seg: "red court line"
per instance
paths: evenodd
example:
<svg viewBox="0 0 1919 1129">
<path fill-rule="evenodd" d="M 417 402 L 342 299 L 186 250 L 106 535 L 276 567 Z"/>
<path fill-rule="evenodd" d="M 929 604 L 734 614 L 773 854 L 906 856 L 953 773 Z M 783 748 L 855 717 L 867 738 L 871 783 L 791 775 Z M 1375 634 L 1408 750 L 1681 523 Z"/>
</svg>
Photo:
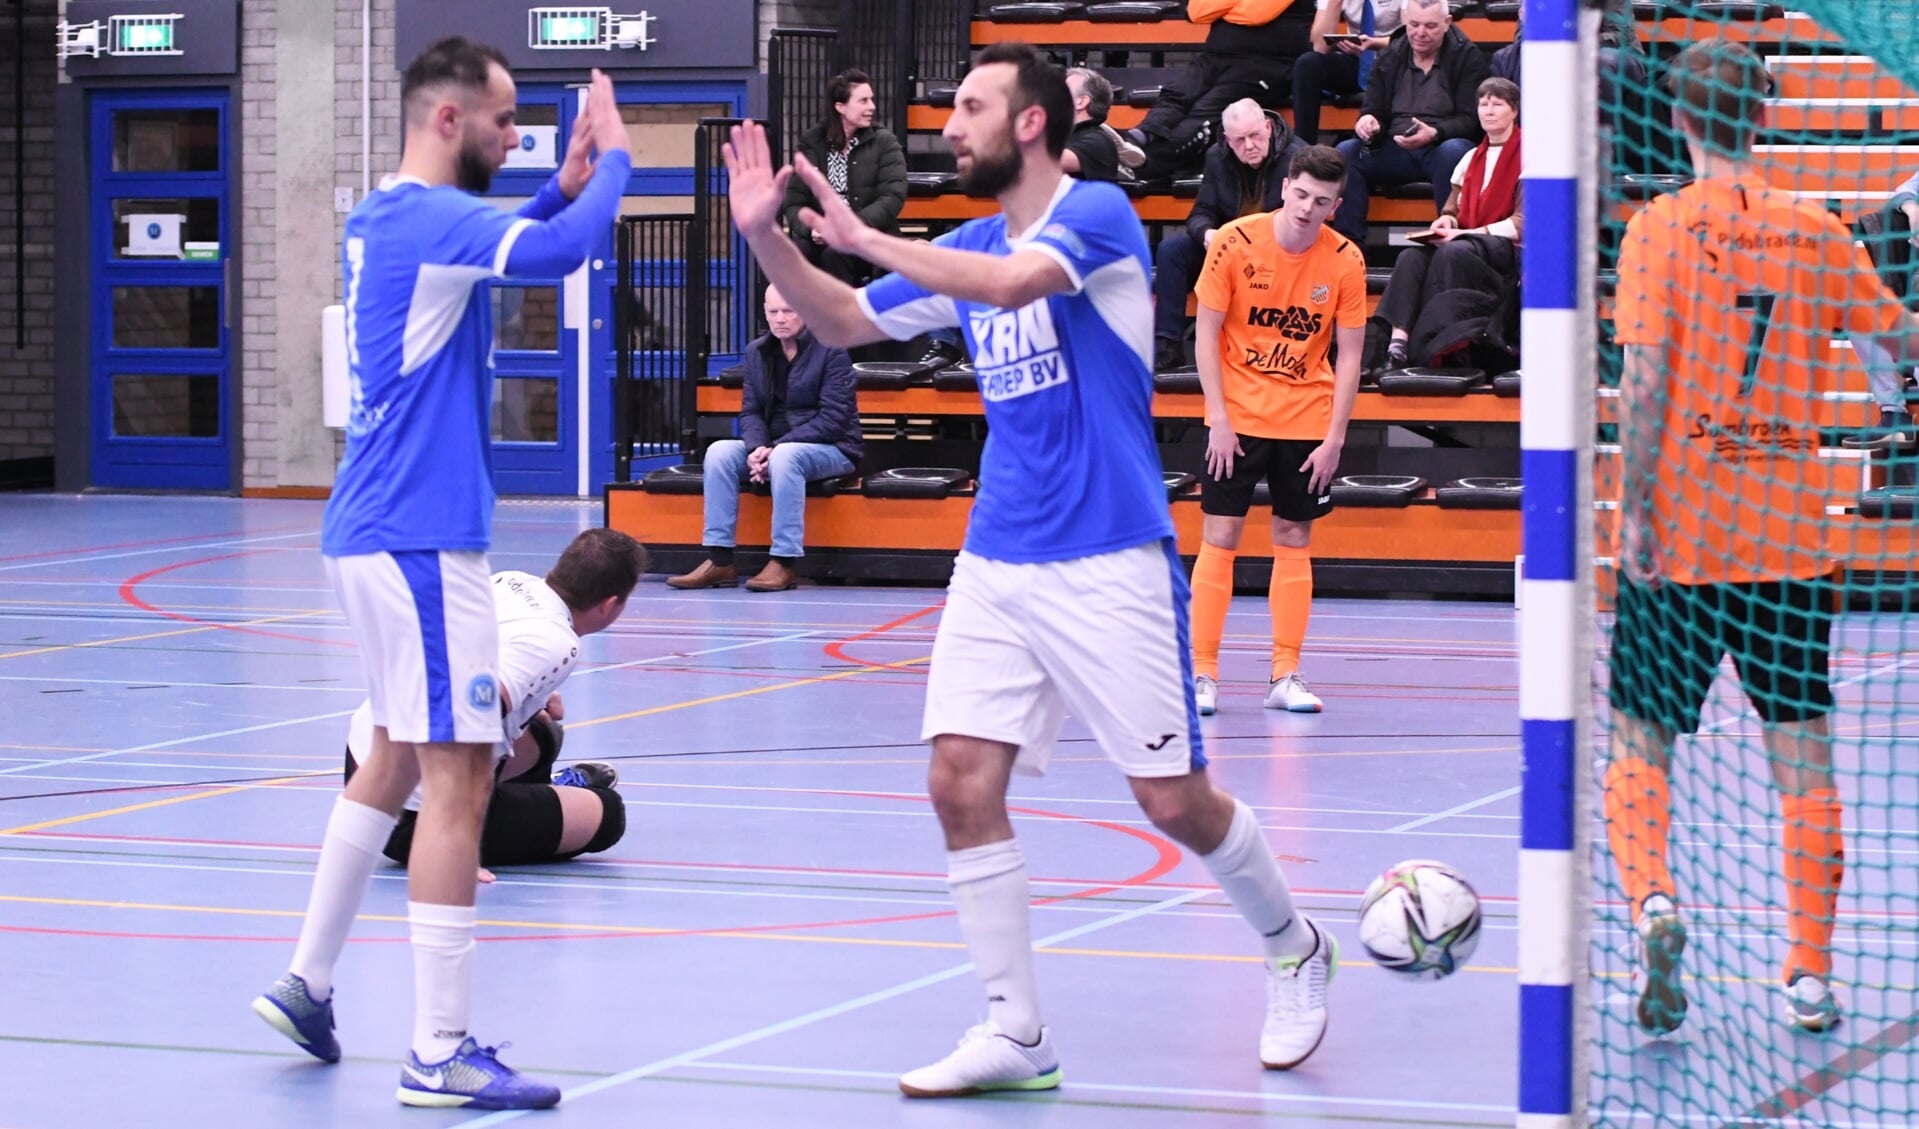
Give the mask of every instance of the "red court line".
<svg viewBox="0 0 1919 1129">
<path fill-rule="evenodd" d="M 178 570 L 220 561 L 261 554 L 278 550 L 247 550 L 165 565 L 138 574 L 122 582 L 118 592 L 123 601 L 138 608 L 173 620 L 245 634 L 296 642 L 327 645 L 351 649 L 355 644 L 336 640 L 268 631 L 238 625 L 219 623 L 168 610 L 150 603 L 137 594 L 138 585 L 156 576 Z"/>
<path fill-rule="evenodd" d="M 6 562 L 102 552 L 116 549 L 135 548 L 194 541 L 215 541 L 226 538 L 261 535 L 271 533 L 308 529 L 304 524 L 235 531 L 227 533 L 203 533 L 191 535 L 39 552 L 0 557 L 0 562 Z"/>
<path fill-rule="evenodd" d="M 1887 1055 L 1911 1042 L 1919 1033 L 1919 1015 L 1896 1022 L 1881 1030 L 1865 1041 L 1850 1048 L 1824 1066 L 1810 1073 L 1755 1107 L 1742 1119 L 1729 1123 L 1729 1129 L 1757 1121 L 1771 1121 L 1789 1116 L 1861 1073 Z"/>
<path fill-rule="evenodd" d="M 896 665 L 878 661 L 870 661 L 857 658 L 847 654 L 845 648 L 855 643 L 880 636 L 920 619 L 944 607 L 944 600 L 892 620 L 872 629 L 826 644 L 823 649 L 827 656 L 857 666 L 883 666 Z"/>
</svg>

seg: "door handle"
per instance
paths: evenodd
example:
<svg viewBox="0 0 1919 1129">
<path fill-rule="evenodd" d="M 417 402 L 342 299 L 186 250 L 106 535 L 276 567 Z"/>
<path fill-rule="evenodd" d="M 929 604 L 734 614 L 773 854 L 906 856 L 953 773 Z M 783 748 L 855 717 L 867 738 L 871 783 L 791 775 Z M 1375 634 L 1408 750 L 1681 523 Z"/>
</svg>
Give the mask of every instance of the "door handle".
<svg viewBox="0 0 1919 1129">
<path fill-rule="evenodd" d="M 233 260 L 231 254 L 223 251 L 222 260 L 222 329 L 231 331 L 231 309 L 234 298 L 232 283 L 232 266 Z"/>
</svg>

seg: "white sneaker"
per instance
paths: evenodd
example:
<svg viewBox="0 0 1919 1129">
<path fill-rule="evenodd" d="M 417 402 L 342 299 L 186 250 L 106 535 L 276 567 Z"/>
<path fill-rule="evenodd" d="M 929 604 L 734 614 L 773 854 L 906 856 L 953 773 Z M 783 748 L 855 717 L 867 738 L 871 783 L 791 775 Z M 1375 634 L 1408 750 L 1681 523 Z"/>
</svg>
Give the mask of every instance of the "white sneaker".
<svg viewBox="0 0 1919 1129">
<path fill-rule="evenodd" d="M 1677 1030 L 1687 1014 L 1688 1000 L 1685 994 L 1680 959 L 1689 939 L 1677 907 L 1666 895 L 1653 895 L 1643 904 L 1637 928 L 1640 939 L 1640 963 L 1636 977 L 1640 994 L 1634 1013 L 1641 1027 L 1653 1035 L 1662 1036 Z"/>
<path fill-rule="evenodd" d="M 1840 1015 L 1838 1003 L 1825 980 L 1815 975 L 1802 973 L 1798 975 L 1784 988 L 1789 1022 L 1792 1026 L 1811 1032 L 1825 1032 L 1839 1023 Z"/>
<path fill-rule="evenodd" d="M 1268 1008 L 1260 1041 L 1260 1059 L 1267 1070 L 1289 1070 L 1301 1064 L 1316 1050 L 1324 1036 L 1328 1020 L 1326 990 L 1338 967 L 1338 945 L 1336 939 L 1308 918 L 1303 920 L 1316 936 L 1316 948 L 1305 958 L 1268 959 Z"/>
<path fill-rule="evenodd" d="M 1212 716 L 1217 712 L 1218 684 L 1216 679 L 1205 675 L 1199 675 L 1194 678 L 1194 689 L 1197 706 L 1197 711 L 1200 716 Z"/>
<path fill-rule="evenodd" d="M 991 1091 L 1031 1091 L 1053 1089 L 1061 1085 L 1062 1075 L 1048 1029 L 1042 1027 L 1039 1042 L 1028 1047 L 999 1032 L 990 1020 L 966 1031 L 956 1050 L 938 1062 L 912 1071 L 899 1078 L 899 1088 L 905 1096 L 919 1098 L 956 1097 Z"/>
<path fill-rule="evenodd" d="M 1290 712 L 1319 713 L 1324 707 L 1321 699 L 1312 693 L 1305 680 L 1296 672 L 1271 682 L 1264 703 L 1265 708 Z"/>
</svg>

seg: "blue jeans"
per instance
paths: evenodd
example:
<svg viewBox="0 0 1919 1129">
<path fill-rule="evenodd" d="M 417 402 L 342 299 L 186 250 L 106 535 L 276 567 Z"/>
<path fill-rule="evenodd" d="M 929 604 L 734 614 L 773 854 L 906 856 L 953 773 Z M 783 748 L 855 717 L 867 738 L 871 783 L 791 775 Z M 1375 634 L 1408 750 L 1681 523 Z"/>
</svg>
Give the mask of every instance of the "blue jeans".
<svg viewBox="0 0 1919 1129">
<path fill-rule="evenodd" d="M 773 506 L 771 556 L 796 558 L 804 555 L 803 544 L 805 494 L 808 481 L 853 473 L 853 465 L 843 452 L 827 444 L 790 443 L 773 446 L 768 467 Z M 741 440 L 727 439 L 714 442 L 705 453 L 703 476 L 705 526 L 703 546 L 729 548 L 735 547 L 741 485 L 746 479 L 749 450 Z"/>
<path fill-rule="evenodd" d="M 1893 357 L 1872 338 L 1856 337 L 1852 339 L 1853 348 L 1866 370 L 1873 398 L 1882 411 L 1905 415 L 1906 404 L 1903 379 Z"/>
<path fill-rule="evenodd" d="M 1459 162 L 1477 143 L 1458 137 L 1418 150 L 1404 150 L 1388 135 L 1376 146 L 1367 146 L 1354 138 L 1340 143 L 1337 150 L 1347 163 L 1348 173 L 1342 201 L 1332 221 L 1333 228 L 1363 246 L 1367 231 L 1371 189 L 1378 187 L 1391 187 L 1424 180 L 1432 183 L 1436 208 L 1443 207 L 1451 191 L 1450 176 Z"/>
</svg>

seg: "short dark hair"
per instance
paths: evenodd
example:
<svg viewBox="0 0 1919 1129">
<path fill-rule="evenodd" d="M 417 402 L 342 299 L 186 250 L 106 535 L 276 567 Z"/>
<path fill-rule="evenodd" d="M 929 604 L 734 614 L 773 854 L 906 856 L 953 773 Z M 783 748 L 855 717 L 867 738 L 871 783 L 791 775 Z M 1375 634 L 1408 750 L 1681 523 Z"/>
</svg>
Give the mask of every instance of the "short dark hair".
<svg viewBox="0 0 1919 1129">
<path fill-rule="evenodd" d="M 1287 173 L 1288 180 L 1304 175 L 1325 182 L 1343 186 L 1347 171 L 1345 162 L 1336 149 L 1323 145 L 1314 145 L 1298 150 L 1290 160 Z"/>
<path fill-rule="evenodd" d="M 847 139 L 844 132 L 843 122 L 835 107 L 850 101 L 854 88 L 860 85 L 874 86 L 871 78 L 863 69 L 849 68 L 832 77 L 827 85 L 828 111 L 826 126 L 826 138 L 829 148 L 838 149 L 845 146 Z"/>
<path fill-rule="evenodd" d="M 1484 80 L 1477 89 L 1476 98 L 1481 99 L 1492 97 L 1505 102 L 1516 111 L 1520 108 L 1520 87 L 1510 80 L 1499 76 L 1491 76 Z"/>
<path fill-rule="evenodd" d="M 1093 122 L 1104 123 L 1109 115 L 1113 99 L 1113 86 L 1103 75 L 1088 68 L 1078 67 L 1067 71 L 1065 77 L 1069 80 L 1075 77 L 1080 79 L 1083 91 L 1089 99 L 1087 113 Z M 1069 82 L 1069 96 L 1072 89 Z"/>
<path fill-rule="evenodd" d="M 439 40 L 427 48 L 408 65 L 403 75 L 402 104 L 410 111 L 416 108 L 414 104 L 416 94 L 449 85 L 465 91 L 478 92 L 486 89 L 490 66 L 497 65 L 502 71 L 510 71 L 506 56 L 498 49 L 457 35 Z"/>
<path fill-rule="evenodd" d="M 1016 67 L 1016 75 L 1009 101 L 1009 114 L 1015 116 L 1033 105 L 1042 108 L 1046 117 L 1045 143 L 1048 153 L 1056 158 L 1063 152 L 1073 119 L 1072 97 L 1066 84 L 1063 70 L 1031 45 L 1023 42 L 1001 42 L 984 47 L 974 58 L 974 67 L 1005 63 Z"/>
<path fill-rule="evenodd" d="M 1696 42 L 1680 52 L 1670 65 L 1668 80 L 1683 127 L 1699 137 L 1708 149 L 1724 155 L 1738 155 L 1750 149 L 1760 111 L 1773 89 L 1772 76 L 1758 56 L 1742 44 L 1725 40 Z"/>
<path fill-rule="evenodd" d="M 585 611 L 612 597 L 624 598 L 630 595 L 647 566 L 647 555 L 640 543 L 626 533 L 607 528 L 590 528 L 575 536 L 544 579 L 574 612 Z"/>
</svg>

